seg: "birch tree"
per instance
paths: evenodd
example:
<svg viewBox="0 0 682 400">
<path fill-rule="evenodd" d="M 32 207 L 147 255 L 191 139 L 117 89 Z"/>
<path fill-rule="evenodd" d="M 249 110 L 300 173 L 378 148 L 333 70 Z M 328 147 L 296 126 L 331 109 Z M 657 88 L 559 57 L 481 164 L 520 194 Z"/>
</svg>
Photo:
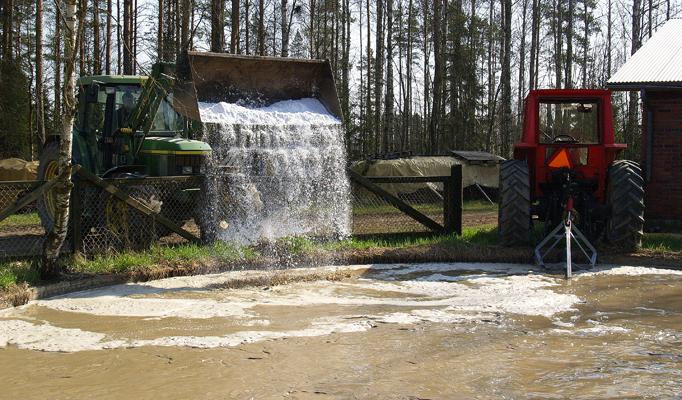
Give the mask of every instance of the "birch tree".
<svg viewBox="0 0 682 400">
<path fill-rule="evenodd" d="M 78 34 L 83 28 L 81 24 L 76 25 L 77 15 L 77 0 L 65 0 L 64 17 L 64 85 L 62 94 L 63 114 L 60 135 L 58 166 L 59 175 L 58 182 L 54 187 L 55 199 L 55 212 L 53 229 L 46 236 L 43 251 L 43 260 L 41 272 L 41 279 L 52 279 L 60 275 L 60 269 L 58 259 L 67 235 L 69 216 L 70 195 L 73 185 L 71 181 L 72 161 L 72 133 L 77 104 L 75 96 L 75 88 L 76 82 L 75 69 L 77 42 Z"/>
</svg>

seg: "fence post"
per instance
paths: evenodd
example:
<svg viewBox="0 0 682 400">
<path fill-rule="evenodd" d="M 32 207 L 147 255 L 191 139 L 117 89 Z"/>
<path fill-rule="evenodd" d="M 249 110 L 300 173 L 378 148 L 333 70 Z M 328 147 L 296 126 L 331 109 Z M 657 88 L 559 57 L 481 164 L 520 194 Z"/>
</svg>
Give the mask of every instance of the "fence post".
<svg viewBox="0 0 682 400">
<path fill-rule="evenodd" d="M 462 165 L 452 165 L 450 176 L 448 176 L 444 183 L 444 223 L 445 233 L 451 234 L 452 233 L 462 234 Z"/>
<path fill-rule="evenodd" d="M 72 250 L 74 255 L 82 251 L 82 201 L 81 197 L 82 193 L 82 184 L 79 179 L 75 179 L 71 195 L 71 201 L 70 220 L 72 224 L 73 234 L 72 241 Z"/>
</svg>

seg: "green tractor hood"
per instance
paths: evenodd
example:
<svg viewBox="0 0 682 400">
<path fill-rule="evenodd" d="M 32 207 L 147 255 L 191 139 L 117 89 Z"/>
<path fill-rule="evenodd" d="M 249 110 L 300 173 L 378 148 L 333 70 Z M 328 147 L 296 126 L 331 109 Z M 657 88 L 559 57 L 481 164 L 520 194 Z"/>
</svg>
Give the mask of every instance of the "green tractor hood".
<svg viewBox="0 0 682 400">
<path fill-rule="evenodd" d="M 202 173 L 201 169 L 207 156 L 211 154 L 211 147 L 206 143 L 199 141 L 180 138 L 164 137 L 146 137 L 139 152 L 139 159 L 145 166 L 148 174 L 152 176 L 193 175 L 198 175 Z"/>
</svg>

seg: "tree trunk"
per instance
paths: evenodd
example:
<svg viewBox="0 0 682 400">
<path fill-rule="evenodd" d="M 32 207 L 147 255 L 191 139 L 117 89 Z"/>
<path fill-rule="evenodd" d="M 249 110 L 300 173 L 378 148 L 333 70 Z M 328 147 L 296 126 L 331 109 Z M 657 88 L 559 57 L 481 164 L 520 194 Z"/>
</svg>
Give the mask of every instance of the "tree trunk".
<svg viewBox="0 0 682 400">
<path fill-rule="evenodd" d="M 235 54 L 239 53 L 239 36 L 240 30 L 239 26 L 240 18 L 240 0 L 232 0 L 231 7 L 231 22 L 230 53 Z"/>
<path fill-rule="evenodd" d="M 44 94 L 43 81 L 43 1 L 41 0 L 36 0 L 36 21 L 35 26 L 36 40 L 35 63 L 35 88 L 36 98 L 35 102 L 36 106 L 36 129 L 38 144 L 38 148 L 42 150 L 42 146 L 45 140 Z"/>
<path fill-rule="evenodd" d="M 55 13 L 55 21 L 54 40 L 53 47 L 54 51 L 53 56 L 55 65 L 54 68 L 54 104 L 53 117 L 55 125 L 61 120 L 62 113 L 61 100 L 62 93 L 61 90 L 61 79 L 62 75 L 61 64 L 62 55 L 61 48 L 61 42 L 62 33 L 61 24 L 62 17 L 61 10 L 62 2 L 58 0 L 55 3 L 56 8 Z"/>
<path fill-rule="evenodd" d="M 536 53 L 538 52 L 539 44 L 539 31 L 540 19 L 539 0 L 533 0 L 532 6 L 531 37 L 530 62 L 529 73 L 529 90 L 532 90 L 536 88 L 536 77 L 538 69 Z"/>
<path fill-rule="evenodd" d="M 117 12 L 116 26 L 117 44 L 117 74 L 122 74 L 122 47 L 121 22 L 121 13 L 120 0 L 116 0 Z"/>
<path fill-rule="evenodd" d="M 501 121 L 500 126 L 501 156 L 507 158 L 510 154 L 510 132 L 512 125 L 511 102 L 511 69 L 510 64 L 511 54 L 511 34 L 512 8 L 511 4 L 512 0 L 502 0 L 502 37 L 503 47 L 501 75 Z"/>
<path fill-rule="evenodd" d="M 375 68 L 374 83 L 375 87 L 374 108 L 374 134 L 376 146 L 380 143 L 382 131 L 381 126 L 381 119 L 383 83 L 383 60 L 384 56 L 383 33 L 383 1 L 376 1 L 376 31 L 375 35 L 376 39 Z M 384 147 L 382 142 L 382 148 Z"/>
<path fill-rule="evenodd" d="M 341 29 L 343 30 L 342 41 L 342 104 L 342 109 L 347 120 L 350 121 L 350 84 L 349 80 L 350 66 L 350 43 L 351 27 L 350 4 L 350 0 L 343 0 L 343 16 Z M 347 144 L 350 145 L 350 138 L 347 139 Z"/>
<path fill-rule="evenodd" d="M 132 0 L 123 0 L 123 74 L 129 75 L 133 75 L 132 46 L 132 21 L 133 17 L 132 12 Z"/>
<path fill-rule="evenodd" d="M 583 0 L 583 18 L 584 32 L 583 55 L 581 68 L 582 70 L 582 77 L 581 88 L 587 88 L 588 65 L 588 53 L 590 49 L 589 42 L 590 44 L 589 38 L 590 40 L 589 10 L 590 4 L 587 0 Z"/>
<path fill-rule="evenodd" d="M 527 14 L 528 0 L 523 0 L 522 5 L 522 17 L 521 40 L 519 51 L 520 62 L 519 63 L 519 73 L 517 102 L 518 106 L 517 117 L 517 121 L 521 121 L 522 117 L 523 103 L 525 92 L 525 75 L 526 53 L 526 40 L 527 18 Z"/>
<path fill-rule="evenodd" d="M 102 75 L 101 60 L 101 49 L 100 26 L 100 18 L 99 14 L 100 0 L 93 0 L 93 67 L 93 73 L 96 75 Z"/>
<path fill-rule="evenodd" d="M 177 75 L 183 79 L 187 79 L 190 73 L 189 68 L 189 64 L 187 58 L 187 52 L 190 48 L 191 42 L 191 24 L 192 4 L 192 0 L 180 0 L 180 14 L 179 18 L 180 26 L 179 39 L 180 37 L 179 48 L 176 55 L 177 71 Z"/>
<path fill-rule="evenodd" d="M 496 67 L 495 55 L 493 47 L 494 39 L 494 33 L 493 26 L 494 26 L 495 6 L 496 0 L 489 0 L 489 2 L 487 36 L 487 89 L 487 121 L 489 128 L 487 129 L 486 144 L 485 150 L 492 153 L 494 150 L 494 143 L 492 134 L 495 121 L 493 117 L 495 113 L 496 103 L 495 105 L 496 81 L 494 70 Z"/>
<path fill-rule="evenodd" d="M 639 110 L 638 103 L 638 91 L 629 91 L 628 115 L 625 139 L 628 148 L 626 151 L 627 157 L 636 159 L 639 157 L 638 146 L 635 139 L 639 128 L 638 121 Z M 631 48 L 631 54 L 634 54 L 641 46 L 641 0 L 633 0 L 632 13 Z"/>
<path fill-rule="evenodd" d="M 75 40 L 79 43 L 78 49 L 79 47 L 79 73 L 81 77 L 87 74 L 86 64 L 85 29 L 85 19 L 87 8 L 87 0 L 79 0 L 77 7 L 79 8 L 78 13 L 78 26 L 83 26 L 83 29 L 79 29 L 78 33 L 79 37 Z"/>
<path fill-rule="evenodd" d="M 131 56 L 132 68 L 132 74 L 136 76 L 138 67 L 137 63 L 138 45 L 138 37 L 137 33 L 138 25 L 138 1 L 134 0 L 132 12 L 133 16 L 131 23 L 132 23 L 131 34 L 131 40 L 132 52 Z"/>
<path fill-rule="evenodd" d="M 443 90 L 443 61 L 442 38 L 442 0 L 435 0 L 433 8 L 433 35 L 434 57 L 433 99 L 430 124 L 429 125 L 429 152 L 432 156 L 437 153 L 439 149 L 438 143 L 440 132 L 441 105 Z"/>
<path fill-rule="evenodd" d="M 406 150 L 410 148 L 411 125 L 412 117 L 412 83 L 413 78 L 412 74 L 413 52 L 413 0 L 409 0 L 407 14 L 407 37 L 406 60 L 406 89 L 404 111 L 405 116 L 403 124 L 404 126 L 404 137 L 401 146 L 401 150 Z"/>
<path fill-rule="evenodd" d="M 606 57 L 607 55 L 607 69 L 606 73 L 607 77 L 610 77 L 612 69 L 612 0 L 608 0 L 607 17 L 607 52 Z"/>
<path fill-rule="evenodd" d="M 9 60 L 13 58 L 13 54 L 12 51 L 14 39 L 13 37 L 14 23 L 14 0 L 5 0 L 3 7 L 3 33 L 2 54 L 3 60 Z"/>
<path fill-rule="evenodd" d="M 565 88 L 573 88 L 573 77 L 572 73 L 573 67 L 573 44 L 574 24 L 573 24 L 575 17 L 574 18 L 575 8 L 575 0 L 568 0 L 567 26 L 566 31 L 566 45 L 565 78 Z"/>
<path fill-rule="evenodd" d="M 111 73 L 111 55 L 112 51 L 111 47 L 112 39 L 112 0 L 106 0 L 107 2 L 106 30 L 105 55 L 105 74 L 110 75 Z"/>
<path fill-rule="evenodd" d="M 211 41 L 210 48 L 212 52 L 223 52 L 224 48 L 224 35 L 223 31 L 224 29 L 223 25 L 224 17 L 224 0 L 211 0 Z"/>
<path fill-rule="evenodd" d="M 554 51 L 555 85 L 556 88 L 562 88 L 562 64 L 563 56 L 562 58 L 563 48 L 563 27 L 562 23 L 563 19 L 562 4 L 562 0 L 554 0 L 554 15 L 552 19 L 553 23 L 552 23 L 554 39 Z"/>
<path fill-rule="evenodd" d="M 265 15 L 264 4 L 264 0 L 258 0 L 258 28 L 257 32 L 258 48 L 258 54 L 262 56 L 265 55 L 265 32 L 264 21 Z"/>
<path fill-rule="evenodd" d="M 372 123 L 370 122 L 373 117 L 372 110 L 372 103 L 371 90 L 372 86 L 371 71 L 372 61 L 371 38 L 371 15 L 370 0 L 366 0 L 367 26 L 367 56 L 366 54 L 367 80 L 365 117 L 364 121 L 366 125 L 366 141 L 369 141 L 372 134 Z M 370 140 L 373 145 L 373 152 L 377 152 L 376 144 L 374 140 Z"/>
<path fill-rule="evenodd" d="M 394 96 L 393 83 L 394 78 L 393 74 L 393 0 L 386 0 L 386 31 L 387 35 L 386 46 L 386 88 L 383 131 L 382 152 L 387 153 L 391 147 L 393 133 Z"/>
<path fill-rule="evenodd" d="M 281 57 L 288 57 L 289 32 L 288 5 L 288 0 L 281 0 Z"/>
<path fill-rule="evenodd" d="M 157 31 L 157 58 L 159 61 L 163 61 L 165 57 L 164 42 L 164 0 L 158 0 L 158 8 Z"/>
<path fill-rule="evenodd" d="M 250 17 L 250 6 L 251 0 L 246 0 L 245 3 L 244 21 L 245 35 L 244 45 L 245 49 L 245 54 L 250 54 L 250 27 L 251 25 L 249 17 Z"/>
<path fill-rule="evenodd" d="M 52 231 L 48 232 L 44 242 L 41 275 L 41 279 L 53 279 L 61 273 L 58 259 L 68 231 L 69 211 L 71 189 L 73 185 L 70 178 L 72 154 L 72 132 L 77 103 L 75 97 L 75 79 L 76 43 L 78 36 L 76 28 L 76 0 L 66 0 L 65 9 L 65 37 L 64 44 L 65 66 L 63 99 L 64 110 L 60 136 L 60 152 L 58 162 L 58 167 L 60 175 L 60 180 L 54 188 L 55 200 L 55 208 L 54 225 Z M 83 26 L 79 24 L 78 30 L 82 31 Z"/>
</svg>

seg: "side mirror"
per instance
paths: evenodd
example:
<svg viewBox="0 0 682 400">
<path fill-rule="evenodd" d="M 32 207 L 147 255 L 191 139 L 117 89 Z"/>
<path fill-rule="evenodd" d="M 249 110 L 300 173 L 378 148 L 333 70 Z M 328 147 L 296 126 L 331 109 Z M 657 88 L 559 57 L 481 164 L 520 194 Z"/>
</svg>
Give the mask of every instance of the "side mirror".
<svg viewBox="0 0 682 400">
<path fill-rule="evenodd" d="M 100 89 L 100 85 L 97 83 L 92 83 L 87 87 L 86 96 L 86 102 L 89 103 L 93 103 L 98 101 L 98 97 Z"/>
</svg>

